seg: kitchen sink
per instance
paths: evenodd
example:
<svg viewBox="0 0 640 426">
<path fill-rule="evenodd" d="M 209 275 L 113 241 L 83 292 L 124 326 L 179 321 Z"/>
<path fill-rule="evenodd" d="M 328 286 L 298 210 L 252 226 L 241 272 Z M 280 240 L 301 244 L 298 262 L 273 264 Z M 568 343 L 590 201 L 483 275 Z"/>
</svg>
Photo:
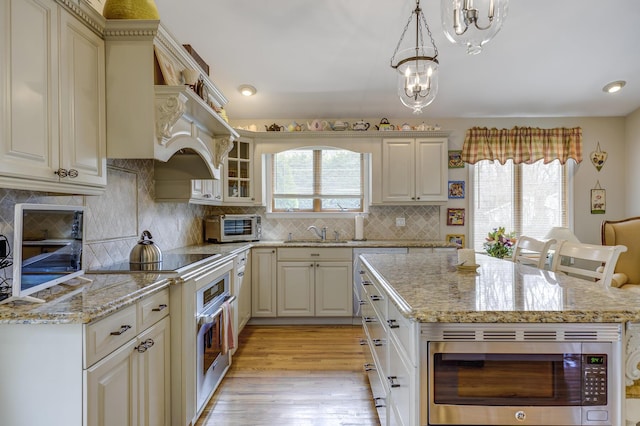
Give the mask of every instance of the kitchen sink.
<svg viewBox="0 0 640 426">
<path fill-rule="evenodd" d="M 295 239 L 291 240 L 285 240 L 284 243 L 294 244 L 292 243 L 309 244 L 311 243 L 314 244 L 318 243 L 323 244 L 332 243 L 343 244 L 352 242 L 349 240 L 341 240 L 329 239 L 325 240 L 315 239 Z"/>
</svg>

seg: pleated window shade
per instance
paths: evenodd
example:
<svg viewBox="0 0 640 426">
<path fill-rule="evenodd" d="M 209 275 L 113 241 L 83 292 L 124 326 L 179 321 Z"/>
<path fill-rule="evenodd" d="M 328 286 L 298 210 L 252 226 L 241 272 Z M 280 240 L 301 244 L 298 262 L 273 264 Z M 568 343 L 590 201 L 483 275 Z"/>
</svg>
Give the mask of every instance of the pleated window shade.
<svg viewBox="0 0 640 426">
<path fill-rule="evenodd" d="M 482 160 L 472 166 L 473 191 L 471 208 L 473 248 L 483 252 L 483 244 L 488 233 L 495 228 L 504 227 L 507 232 L 515 232 L 517 236 L 524 235 L 542 239 L 553 226 L 567 226 L 569 211 L 568 198 L 567 165 L 561 165 L 557 159 L 545 165 L 542 159 L 532 164 L 522 164 L 514 165 L 512 160 L 507 160 L 503 166 L 497 161 Z"/>
<path fill-rule="evenodd" d="M 287 212 L 358 212 L 363 211 L 363 163 L 364 159 L 362 154 L 346 150 L 323 147 L 310 147 L 281 152 L 273 155 L 272 172 L 272 212 Z"/>
</svg>

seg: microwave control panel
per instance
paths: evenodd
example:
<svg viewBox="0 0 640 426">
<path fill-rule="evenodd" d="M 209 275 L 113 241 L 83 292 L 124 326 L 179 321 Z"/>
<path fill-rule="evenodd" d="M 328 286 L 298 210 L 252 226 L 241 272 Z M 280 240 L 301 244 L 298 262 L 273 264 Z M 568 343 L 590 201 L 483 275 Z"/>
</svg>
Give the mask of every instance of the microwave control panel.
<svg viewBox="0 0 640 426">
<path fill-rule="evenodd" d="M 607 405 L 607 355 L 583 354 L 582 364 L 583 366 L 583 405 L 588 406 L 602 406 Z"/>
</svg>

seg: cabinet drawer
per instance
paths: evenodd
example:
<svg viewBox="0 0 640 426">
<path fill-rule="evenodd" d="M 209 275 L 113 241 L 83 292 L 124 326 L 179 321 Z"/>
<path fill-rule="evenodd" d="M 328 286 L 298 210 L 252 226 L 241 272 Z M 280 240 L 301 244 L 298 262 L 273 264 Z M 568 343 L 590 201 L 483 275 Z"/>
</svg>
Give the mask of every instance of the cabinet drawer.
<svg viewBox="0 0 640 426">
<path fill-rule="evenodd" d="M 95 323 L 87 325 L 85 331 L 85 363 L 84 367 L 87 368 L 136 336 L 138 332 L 136 321 L 136 305 L 132 305 L 113 314 Z"/>
<path fill-rule="evenodd" d="M 416 352 L 414 344 L 417 339 L 416 324 L 402 315 L 396 306 L 392 301 L 389 301 L 387 309 L 388 309 L 388 317 L 386 321 L 388 327 L 392 335 L 396 338 L 409 360 L 416 366 L 415 352 Z"/>
<path fill-rule="evenodd" d="M 286 260 L 290 260 L 294 261 L 299 260 L 344 260 L 351 261 L 352 255 L 352 249 L 338 247 L 330 248 L 298 247 L 294 248 L 290 247 L 291 248 L 278 248 L 277 253 L 278 261 Z"/>
<path fill-rule="evenodd" d="M 137 305 L 137 315 L 138 323 L 140 326 L 139 330 L 144 330 L 169 314 L 169 293 L 168 288 L 141 300 Z"/>
<path fill-rule="evenodd" d="M 389 342 L 389 363 L 388 376 L 386 376 L 388 387 L 390 391 L 389 400 L 390 416 L 395 416 L 396 424 L 406 426 L 414 424 L 412 420 L 415 403 L 412 397 L 414 385 L 415 368 L 407 365 L 404 359 L 393 342 Z"/>
</svg>

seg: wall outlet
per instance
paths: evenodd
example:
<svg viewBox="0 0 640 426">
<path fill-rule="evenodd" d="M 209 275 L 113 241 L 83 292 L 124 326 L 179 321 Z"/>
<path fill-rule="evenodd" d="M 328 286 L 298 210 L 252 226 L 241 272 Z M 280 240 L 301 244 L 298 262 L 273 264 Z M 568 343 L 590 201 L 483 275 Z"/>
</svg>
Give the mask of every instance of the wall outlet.
<svg viewBox="0 0 640 426">
<path fill-rule="evenodd" d="M 396 219 L 396 226 L 399 227 L 404 227 L 406 225 L 404 217 L 399 217 L 397 218 Z"/>
</svg>

